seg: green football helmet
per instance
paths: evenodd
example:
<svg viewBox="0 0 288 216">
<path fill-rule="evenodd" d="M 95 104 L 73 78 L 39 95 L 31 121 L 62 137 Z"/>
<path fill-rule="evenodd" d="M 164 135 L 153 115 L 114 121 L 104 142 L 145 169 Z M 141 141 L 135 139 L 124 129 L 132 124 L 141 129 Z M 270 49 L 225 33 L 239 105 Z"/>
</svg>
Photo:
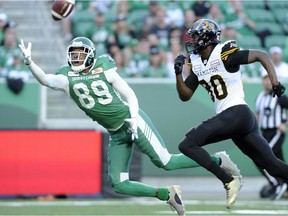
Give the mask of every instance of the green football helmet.
<svg viewBox="0 0 288 216">
<path fill-rule="evenodd" d="M 73 39 L 70 44 L 67 48 L 67 60 L 69 65 L 73 71 L 78 73 L 89 67 L 93 65 L 95 56 L 95 49 L 94 45 L 92 41 L 85 37 L 78 37 L 74 39 Z"/>
</svg>

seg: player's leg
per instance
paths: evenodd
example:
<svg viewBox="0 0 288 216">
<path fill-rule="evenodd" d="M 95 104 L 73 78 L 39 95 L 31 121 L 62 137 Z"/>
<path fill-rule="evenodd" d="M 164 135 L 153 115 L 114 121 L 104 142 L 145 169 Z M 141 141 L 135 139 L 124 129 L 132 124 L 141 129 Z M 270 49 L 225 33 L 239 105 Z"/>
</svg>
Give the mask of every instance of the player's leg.
<svg viewBox="0 0 288 216">
<path fill-rule="evenodd" d="M 155 197 L 156 192 L 157 188 L 146 185 L 138 182 L 130 181 L 129 178 L 129 170 L 131 158 L 133 150 L 133 145 L 129 139 L 127 135 L 127 128 L 123 126 L 116 132 L 110 132 L 111 140 L 108 147 L 108 174 L 110 183 L 113 189 L 118 193 L 136 196 L 142 196 Z M 160 199 L 167 200 L 168 198 L 168 190 L 167 188 L 163 189 L 160 189 Z"/>
<path fill-rule="evenodd" d="M 242 109 L 241 106 L 236 106 L 230 108 L 215 116 L 205 121 L 197 127 L 189 131 L 186 136 L 183 140 L 179 145 L 180 151 L 197 162 L 203 167 L 214 174 L 217 178 L 221 180 L 224 185 L 226 189 L 227 195 L 227 208 L 232 207 L 239 194 L 239 192 L 242 186 L 242 182 L 241 177 L 232 176 L 227 174 L 227 173 L 211 160 L 208 153 L 202 146 L 231 138 L 233 134 L 237 133 L 240 129 L 242 125 L 247 123 L 241 119 L 243 116 L 239 116 L 239 111 Z"/>
<path fill-rule="evenodd" d="M 277 130 L 276 134 L 272 137 L 272 139 L 268 142 L 270 147 L 271 147 L 273 152 L 274 152 L 275 156 L 281 160 L 284 161 L 283 146 L 285 139 L 285 133 L 283 133 L 278 130 Z"/>
<path fill-rule="evenodd" d="M 247 135 L 243 137 L 233 138 L 234 143 L 239 147 L 239 149 L 254 161 L 255 164 L 262 169 L 267 171 L 270 175 L 276 178 L 281 181 L 279 187 L 275 189 L 277 189 L 275 196 L 271 197 L 273 199 L 279 199 L 287 189 L 287 184 L 282 182 L 280 179 L 288 180 L 288 165 L 276 157 L 273 152 L 267 141 L 259 132 L 256 126 L 253 131 L 252 131 Z"/>
<path fill-rule="evenodd" d="M 284 159 L 283 146 L 285 139 L 285 133 L 281 132 L 278 129 L 274 139 L 273 137 L 273 139 L 269 143 L 270 146 L 272 146 L 272 150 L 277 158 L 281 160 L 281 161 L 285 161 Z M 277 186 L 275 188 L 275 192 L 271 197 L 272 200 L 277 200 L 281 198 L 282 198 L 288 187 L 288 181 L 284 181 L 284 180 L 280 178 L 276 178 L 277 182 Z M 273 178 L 275 177 L 271 176 L 265 169 L 265 173 L 268 178 Z M 271 144 L 273 145 L 270 145 Z"/>
<path fill-rule="evenodd" d="M 230 138 L 232 133 L 235 129 L 233 128 L 237 127 L 237 124 L 233 124 L 232 121 L 236 115 L 233 111 L 231 115 L 228 110 L 221 113 L 212 117 L 205 121 L 197 127 L 191 129 L 186 135 L 179 145 L 179 150 L 183 153 L 190 158 L 194 160 L 207 170 L 211 172 L 219 179 L 225 184 L 231 182 L 234 178 L 229 175 L 222 169 L 213 161 L 211 159 L 209 154 L 202 146 L 224 140 Z"/>
<path fill-rule="evenodd" d="M 281 138 L 281 132 L 275 129 L 276 130 L 263 130 L 261 134 L 265 138 L 273 152 L 274 152 L 275 156 L 282 160 L 280 157 L 281 157 L 281 151 L 282 147 L 281 142 L 283 143 L 284 139 Z M 278 183 L 277 179 L 269 174 L 266 170 L 264 170 L 256 164 L 256 165 L 260 172 L 267 180 L 273 188 L 277 188 L 276 187 Z"/>
<path fill-rule="evenodd" d="M 283 178 L 286 182 L 288 179 L 288 165 L 276 157 L 267 142 L 264 138 L 259 132 L 257 128 L 255 128 L 255 129 L 245 136 L 233 138 L 234 143 L 237 145 L 240 150 L 254 161 L 257 165 L 263 169 L 264 169 L 271 175 L 275 177 Z"/>
<path fill-rule="evenodd" d="M 256 164 L 267 171 L 271 176 L 282 178 L 286 181 L 288 180 L 288 165 L 276 157 L 273 152 L 271 148 L 265 138 L 259 132 L 257 120 L 254 113 L 247 107 L 241 110 L 237 115 L 242 116 L 245 123 L 242 128 L 242 134 L 234 135 L 236 136 L 232 139 L 236 145 L 240 148 L 242 152 L 252 159 Z M 248 132 L 244 133 L 248 130 Z M 250 130 L 247 129 L 250 128 Z"/>
<path fill-rule="evenodd" d="M 262 136 L 266 139 L 270 147 L 274 153 L 276 157 L 283 161 L 284 161 L 283 151 L 282 147 L 285 139 L 285 133 L 283 133 L 279 130 L 278 129 L 275 129 L 271 130 L 263 130 Z M 272 188 L 274 188 L 273 192 L 270 197 L 273 200 L 277 200 L 281 198 L 285 192 L 287 188 L 287 182 L 285 182 L 280 178 L 276 178 L 272 176 L 265 170 L 262 170 L 259 166 L 260 171 L 272 186 Z"/>
<path fill-rule="evenodd" d="M 155 165 L 166 170 L 173 170 L 187 168 L 199 167 L 199 164 L 182 154 L 170 154 L 167 149 L 164 141 L 154 126 L 152 122 L 146 114 L 141 110 L 138 121 L 138 125 L 139 129 L 138 134 L 139 136 L 135 143 L 143 153 L 147 155 Z M 210 155 L 211 159 L 219 166 L 220 161 L 219 157 L 214 155 Z"/>
<path fill-rule="evenodd" d="M 127 130 L 130 125 L 125 125 L 116 132 L 110 132 L 111 140 L 108 149 L 108 170 L 109 178 L 111 185 L 115 192 L 122 194 L 130 195 L 134 196 L 151 197 L 155 197 L 160 200 L 165 201 L 177 211 L 178 215 L 185 215 L 185 210 L 184 205 L 182 201 L 180 187 L 176 185 L 174 185 L 167 187 L 161 187 L 157 188 L 153 186 L 134 181 L 129 181 L 129 169 L 131 157 L 133 149 L 133 145 L 131 142 L 131 136 L 127 134 Z"/>
</svg>

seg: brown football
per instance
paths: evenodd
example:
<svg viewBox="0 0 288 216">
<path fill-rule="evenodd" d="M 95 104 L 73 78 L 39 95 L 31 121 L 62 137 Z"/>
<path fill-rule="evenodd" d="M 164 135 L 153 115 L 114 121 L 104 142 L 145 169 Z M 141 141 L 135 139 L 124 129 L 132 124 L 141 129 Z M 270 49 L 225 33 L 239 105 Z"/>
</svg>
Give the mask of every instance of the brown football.
<svg viewBox="0 0 288 216">
<path fill-rule="evenodd" d="M 73 10 L 75 2 L 75 0 L 55 0 L 53 3 L 51 11 L 52 18 L 57 21 L 61 20 L 69 15 Z"/>
</svg>

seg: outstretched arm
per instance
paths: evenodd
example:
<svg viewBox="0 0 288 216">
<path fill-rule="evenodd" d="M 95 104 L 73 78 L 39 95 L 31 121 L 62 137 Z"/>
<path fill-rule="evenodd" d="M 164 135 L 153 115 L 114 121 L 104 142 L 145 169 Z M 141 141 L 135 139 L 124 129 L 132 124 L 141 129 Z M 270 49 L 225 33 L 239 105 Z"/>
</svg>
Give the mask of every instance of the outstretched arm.
<svg viewBox="0 0 288 216">
<path fill-rule="evenodd" d="M 263 51 L 257 50 L 249 50 L 248 60 L 248 64 L 251 63 L 258 61 L 261 63 L 266 70 L 269 76 L 270 81 L 273 86 L 277 86 L 279 83 L 274 66 L 271 59 L 267 53 Z"/>
<path fill-rule="evenodd" d="M 128 104 L 130 112 L 131 118 L 137 117 L 139 109 L 138 100 L 134 92 L 131 88 L 127 83 L 127 82 L 122 79 L 117 72 L 115 67 L 115 69 L 110 69 L 110 70 L 105 72 L 107 79 L 113 86 L 115 89 L 117 91 L 125 98 Z"/>
<path fill-rule="evenodd" d="M 21 40 L 21 44 L 19 44 L 19 46 L 23 54 L 24 62 L 30 70 L 34 76 L 39 82 L 41 84 L 48 87 L 58 90 L 63 90 L 67 88 L 68 88 L 68 81 L 66 77 L 62 75 L 47 74 L 37 65 L 32 61 L 31 56 L 31 49 L 32 45 L 29 41 L 27 48 L 26 48 L 24 43 L 22 39 Z"/>
<path fill-rule="evenodd" d="M 275 69 L 271 59 L 267 53 L 263 51 L 259 50 L 242 50 L 244 51 L 239 51 L 235 52 L 229 56 L 227 60 L 224 63 L 225 67 L 227 68 L 234 67 L 238 67 L 243 64 L 248 64 L 256 62 L 260 62 L 267 72 L 270 80 L 273 87 L 273 96 L 277 95 L 279 97 L 285 92 L 285 88 L 279 81 L 277 77 Z"/>
<path fill-rule="evenodd" d="M 248 63 L 252 63 L 256 61 L 259 61 L 266 70 L 268 74 L 270 80 L 273 87 L 273 98 L 276 94 L 278 98 L 279 97 L 284 93 L 286 88 L 281 84 L 278 80 L 274 66 L 271 59 L 267 53 L 259 50 L 249 50 L 248 61 Z"/>
<path fill-rule="evenodd" d="M 125 121 L 129 123 L 130 125 L 131 136 L 132 140 L 138 139 L 138 132 L 137 127 L 138 129 L 138 123 L 137 119 L 139 108 L 138 100 L 134 92 L 126 82 L 119 75 L 116 70 L 116 68 L 113 68 L 105 72 L 105 74 L 108 81 L 112 84 L 116 91 L 118 91 L 126 100 L 128 104 L 130 113 L 130 118 L 126 119 Z"/>
</svg>

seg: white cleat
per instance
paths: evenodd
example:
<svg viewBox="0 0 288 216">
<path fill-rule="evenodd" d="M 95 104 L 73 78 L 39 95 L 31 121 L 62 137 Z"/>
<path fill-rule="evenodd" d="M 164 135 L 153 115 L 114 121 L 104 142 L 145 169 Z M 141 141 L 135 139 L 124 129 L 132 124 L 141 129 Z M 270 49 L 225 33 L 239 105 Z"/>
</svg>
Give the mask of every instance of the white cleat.
<svg viewBox="0 0 288 216">
<path fill-rule="evenodd" d="M 280 184 L 276 186 L 275 193 L 271 196 L 271 200 L 277 200 L 281 199 L 283 195 L 286 191 L 287 187 L 287 184 L 283 182 L 283 183 Z"/>
<path fill-rule="evenodd" d="M 169 198 L 167 202 L 167 204 L 169 204 L 172 209 L 178 213 L 178 216 L 185 216 L 185 207 L 181 197 L 181 190 L 179 185 L 173 185 L 168 187 L 169 191 Z"/>
<path fill-rule="evenodd" d="M 230 159 L 228 154 L 224 151 L 220 151 L 222 152 L 217 152 L 214 154 L 215 156 L 220 158 L 221 159 L 221 163 L 220 167 L 225 170 L 224 171 L 232 176 L 238 176 L 242 177 L 240 173 L 240 171 L 235 163 Z"/>
<path fill-rule="evenodd" d="M 243 185 L 242 180 L 240 176 L 233 176 L 234 180 L 230 182 L 225 184 L 224 187 L 226 189 L 226 193 L 227 199 L 226 208 L 230 209 L 233 206 L 239 195 L 239 193 Z"/>
</svg>

